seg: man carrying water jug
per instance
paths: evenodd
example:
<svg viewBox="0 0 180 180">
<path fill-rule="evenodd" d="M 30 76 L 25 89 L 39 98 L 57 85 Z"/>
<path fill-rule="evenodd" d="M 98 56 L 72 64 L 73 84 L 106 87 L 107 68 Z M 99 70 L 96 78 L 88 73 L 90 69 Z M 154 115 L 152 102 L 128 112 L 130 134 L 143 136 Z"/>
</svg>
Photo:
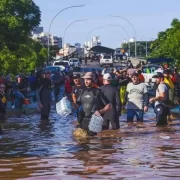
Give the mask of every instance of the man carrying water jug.
<svg viewBox="0 0 180 180">
<path fill-rule="evenodd" d="M 98 133 L 89 130 L 89 125 L 92 115 L 94 114 L 97 116 L 103 116 L 109 109 L 110 111 L 112 107 L 110 103 L 100 89 L 94 87 L 95 83 L 94 74 L 91 72 L 87 72 L 84 77 L 81 77 L 84 79 L 85 87 L 81 92 L 79 97 L 77 100 L 78 104 L 80 104 L 80 107 L 81 109 L 78 114 L 78 121 L 80 125 L 80 129 L 81 128 L 87 131 L 88 135 L 93 136 L 97 134 Z"/>
</svg>

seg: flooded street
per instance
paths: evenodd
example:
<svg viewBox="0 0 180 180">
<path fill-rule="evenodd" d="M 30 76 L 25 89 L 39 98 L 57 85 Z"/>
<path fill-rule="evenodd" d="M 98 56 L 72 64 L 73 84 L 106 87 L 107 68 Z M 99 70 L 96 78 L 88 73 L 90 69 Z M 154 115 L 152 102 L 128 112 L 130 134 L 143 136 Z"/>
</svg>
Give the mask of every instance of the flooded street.
<svg viewBox="0 0 180 180">
<path fill-rule="evenodd" d="M 125 121 L 126 117 L 125 115 L 120 118 L 121 129 L 117 131 L 106 131 L 102 133 L 97 137 L 91 138 L 77 139 L 71 136 L 75 127 L 74 123 L 75 117 L 71 116 L 65 119 L 60 119 L 54 110 L 51 114 L 50 122 L 44 122 L 40 121 L 39 115 L 33 115 L 26 117 L 9 119 L 5 129 L 5 133 L 0 140 L 0 179 L 29 179 L 27 180 L 36 179 L 103 179 L 180 179 L 180 170 L 180 122 L 177 120 L 173 121 L 173 124 L 164 128 L 157 128 L 153 119 L 154 115 L 151 110 L 145 117 L 145 128 L 139 128 L 135 126 L 128 127 Z"/>
</svg>

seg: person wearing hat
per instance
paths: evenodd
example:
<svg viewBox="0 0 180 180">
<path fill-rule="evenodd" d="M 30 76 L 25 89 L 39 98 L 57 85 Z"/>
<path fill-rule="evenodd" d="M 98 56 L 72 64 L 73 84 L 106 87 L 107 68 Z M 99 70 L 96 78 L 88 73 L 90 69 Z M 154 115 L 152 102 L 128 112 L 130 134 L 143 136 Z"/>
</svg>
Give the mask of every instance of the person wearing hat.
<svg viewBox="0 0 180 180">
<path fill-rule="evenodd" d="M 104 119 L 103 126 L 103 130 L 105 130 L 109 129 L 110 122 L 113 130 L 118 129 L 120 128 L 119 119 L 119 117 L 121 113 L 121 104 L 119 94 L 119 92 L 117 88 L 111 85 L 112 77 L 109 73 L 105 73 L 103 77 L 103 84 L 105 85 L 100 88 L 101 90 L 107 98 L 111 104 L 112 105 L 112 109 L 104 114 L 103 119 Z"/>
<path fill-rule="evenodd" d="M 149 100 L 150 103 L 155 103 L 155 107 L 154 109 L 156 116 L 156 120 L 157 124 L 156 125 L 158 126 L 167 125 L 167 117 L 169 112 L 169 108 L 165 106 L 164 101 L 166 101 L 168 98 L 168 90 L 167 86 L 164 81 L 164 76 L 161 72 L 157 72 L 157 74 L 152 77 L 156 79 L 157 87 L 156 92 L 156 96 L 150 99 Z"/>
<path fill-rule="evenodd" d="M 82 77 L 84 80 L 85 87 L 83 90 L 77 100 L 78 105 L 79 104 L 81 108 L 81 112 L 79 112 L 78 121 L 80 125 L 80 128 L 86 130 L 89 135 L 92 136 L 96 135 L 97 134 L 89 130 L 89 125 L 91 117 L 94 114 L 98 116 L 103 116 L 107 111 L 111 109 L 111 105 L 107 98 L 105 96 L 101 91 L 99 88 L 95 88 L 94 86 L 95 82 L 94 75 L 92 72 L 88 72 Z"/>
<path fill-rule="evenodd" d="M 134 116 L 136 116 L 138 124 L 144 123 L 143 122 L 144 111 L 145 112 L 149 111 L 148 110 L 148 103 L 149 103 L 147 87 L 145 84 L 146 83 L 141 83 L 139 79 L 139 74 L 136 72 L 134 72 L 131 76 L 131 82 L 127 86 L 126 93 L 126 97 L 125 95 L 127 102 L 127 122 L 131 124 L 133 123 Z"/>
<path fill-rule="evenodd" d="M 48 119 L 49 117 L 51 106 L 52 101 L 51 92 L 51 85 L 52 87 L 51 78 L 51 72 L 47 70 L 47 71 L 44 72 L 44 78 L 42 78 L 39 82 L 38 87 L 36 91 L 36 96 L 38 103 L 39 108 L 41 111 L 41 119 Z"/>
<path fill-rule="evenodd" d="M 84 86 L 83 82 L 82 82 L 80 74 L 74 74 L 73 77 L 74 84 L 75 84 L 72 89 L 72 100 L 74 104 L 77 104 L 77 100 L 79 96 L 79 93 L 83 90 Z"/>
</svg>

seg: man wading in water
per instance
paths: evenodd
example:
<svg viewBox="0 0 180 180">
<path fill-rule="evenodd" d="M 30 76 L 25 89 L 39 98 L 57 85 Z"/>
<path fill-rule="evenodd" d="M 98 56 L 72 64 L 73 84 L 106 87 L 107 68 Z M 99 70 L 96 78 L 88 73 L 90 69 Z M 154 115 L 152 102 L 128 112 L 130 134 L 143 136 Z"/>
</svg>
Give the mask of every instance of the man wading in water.
<svg viewBox="0 0 180 180">
<path fill-rule="evenodd" d="M 83 78 L 84 79 L 85 87 L 81 92 L 79 98 L 77 99 L 77 103 L 80 104 L 81 108 L 81 110 L 79 113 L 78 117 L 78 121 L 80 125 L 80 129 L 81 128 L 87 131 L 88 135 L 93 136 L 97 134 L 89 130 L 88 126 L 92 115 L 94 114 L 98 116 L 100 116 L 107 112 L 109 110 L 111 110 L 111 105 L 107 98 L 105 96 L 101 91 L 100 89 L 94 87 L 95 83 L 94 74 L 91 72 L 87 72 Z"/>
<path fill-rule="evenodd" d="M 49 117 L 51 106 L 52 101 L 51 92 L 51 75 L 50 71 L 46 71 L 45 73 L 45 77 L 44 78 L 40 80 L 38 88 L 36 92 L 37 99 L 39 108 L 40 108 L 41 112 L 41 119 L 48 119 Z"/>
<path fill-rule="evenodd" d="M 152 77 L 155 78 L 156 78 L 156 82 L 158 86 L 157 85 L 156 93 L 156 97 L 151 98 L 149 101 L 151 103 L 155 103 L 155 107 L 154 112 L 155 110 L 157 124 L 155 125 L 159 126 L 163 126 L 168 124 L 167 121 L 167 116 L 169 112 L 169 108 L 165 106 L 165 102 L 168 98 L 168 89 L 166 85 L 165 84 L 164 79 L 164 75 L 160 72 L 157 73 L 157 74 Z"/>
<path fill-rule="evenodd" d="M 145 83 L 141 83 L 139 79 L 139 74 L 135 72 L 131 76 L 131 80 L 132 82 L 127 85 L 126 95 L 127 103 L 127 121 L 129 124 L 133 124 L 133 120 L 134 116 L 136 116 L 138 124 L 139 125 L 141 126 L 143 122 L 144 111 L 145 112 L 149 111 L 148 110 L 148 105 L 149 103 L 147 87 L 146 87 Z"/>
</svg>

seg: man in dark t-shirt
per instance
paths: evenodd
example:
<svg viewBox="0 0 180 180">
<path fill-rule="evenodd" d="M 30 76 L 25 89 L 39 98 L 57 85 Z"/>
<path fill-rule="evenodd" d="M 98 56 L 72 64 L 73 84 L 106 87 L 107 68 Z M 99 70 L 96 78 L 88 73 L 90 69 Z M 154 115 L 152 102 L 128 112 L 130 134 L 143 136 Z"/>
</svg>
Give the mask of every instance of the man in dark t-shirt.
<svg viewBox="0 0 180 180">
<path fill-rule="evenodd" d="M 75 85 L 73 86 L 72 93 L 72 99 L 75 104 L 77 104 L 77 100 L 84 87 L 84 84 L 82 80 L 81 79 L 80 74 L 76 74 L 74 75 L 73 76 L 73 80 Z"/>
</svg>

